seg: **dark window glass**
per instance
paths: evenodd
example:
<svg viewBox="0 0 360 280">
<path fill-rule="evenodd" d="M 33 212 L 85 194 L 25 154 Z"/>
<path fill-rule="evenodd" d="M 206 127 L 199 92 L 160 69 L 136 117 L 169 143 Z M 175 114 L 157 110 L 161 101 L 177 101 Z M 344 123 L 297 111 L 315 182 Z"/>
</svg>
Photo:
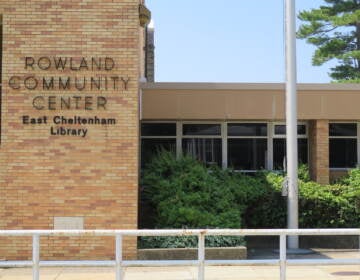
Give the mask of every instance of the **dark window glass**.
<svg viewBox="0 0 360 280">
<path fill-rule="evenodd" d="M 141 124 L 141 136 L 176 136 L 176 124 L 174 123 L 145 123 Z"/>
<path fill-rule="evenodd" d="M 183 127 L 183 135 L 221 135 L 221 125 L 219 124 L 184 124 Z"/>
<path fill-rule="evenodd" d="M 228 166 L 235 169 L 240 170 L 259 170 L 265 168 L 265 162 L 267 150 L 267 139 L 228 139 Z"/>
<path fill-rule="evenodd" d="M 229 123 L 228 126 L 228 136 L 267 136 L 267 124 L 261 123 L 239 123 L 241 124 L 233 123 Z"/>
<path fill-rule="evenodd" d="M 144 168 L 151 160 L 156 154 L 163 150 L 170 151 L 176 154 L 176 139 L 142 139 L 141 142 L 141 167 Z"/>
<path fill-rule="evenodd" d="M 209 165 L 217 164 L 217 165 L 221 166 L 222 162 L 222 148 L 221 139 L 197 138 L 191 139 L 182 139 L 182 148 L 183 152 L 194 157 L 195 158 Z"/>
<path fill-rule="evenodd" d="M 351 168 L 356 166 L 357 162 L 357 139 L 329 139 L 329 152 L 330 168 Z"/>
<path fill-rule="evenodd" d="M 329 135 L 332 136 L 357 136 L 357 125 L 352 123 L 345 123 L 347 124 L 341 123 L 333 123 L 329 124 Z"/>
<path fill-rule="evenodd" d="M 274 130 L 275 135 L 285 135 L 286 133 L 286 125 L 275 125 L 275 132 Z M 306 133 L 306 126 L 304 125 L 297 125 L 297 134 L 300 135 L 305 135 Z"/>
<path fill-rule="evenodd" d="M 306 125 L 298 125 L 297 127 L 297 131 L 298 135 L 305 135 L 306 133 Z"/>
<path fill-rule="evenodd" d="M 274 139 L 273 142 L 273 169 L 278 170 L 283 170 L 285 162 L 284 163 L 284 159 L 286 156 L 286 139 Z M 301 163 L 306 164 L 308 163 L 308 144 L 307 139 L 298 139 L 298 161 L 301 165 Z"/>
</svg>

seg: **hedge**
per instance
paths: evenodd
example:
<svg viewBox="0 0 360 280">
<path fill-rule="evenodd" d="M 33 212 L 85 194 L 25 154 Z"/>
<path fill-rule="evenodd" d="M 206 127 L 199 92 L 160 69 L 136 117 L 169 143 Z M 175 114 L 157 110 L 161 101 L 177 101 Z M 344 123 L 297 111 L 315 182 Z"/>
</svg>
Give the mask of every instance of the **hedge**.
<svg viewBox="0 0 360 280">
<path fill-rule="evenodd" d="M 171 152 L 160 152 L 144 170 L 142 181 L 143 189 L 142 196 L 153 204 L 155 211 L 155 228 L 286 228 L 286 198 L 281 196 L 282 184 L 284 180 L 284 174 L 268 172 L 259 172 L 252 177 L 229 169 L 224 170 L 215 166 L 208 167 L 188 156 L 183 156 L 177 159 Z M 299 173 L 299 227 L 306 228 L 360 227 L 360 170 L 356 169 L 350 172 L 349 176 L 334 185 L 323 185 L 310 181 L 307 168 L 302 166 Z"/>
<path fill-rule="evenodd" d="M 344 228 L 359 227 L 360 223 L 359 206 L 359 187 L 354 188 L 354 186 L 335 184 L 337 185 L 321 185 L 315 182 L 310 181 L 306 182 L 299 179 L 299 227 L 304 228 Z M 276 198 L 280 196 L 284 176 L 272 173 L 267 173 L 266 178 L 273 190 L 268 197 L 260 198 L 265 201 L 265 205 L 248 210 L 252 211 L 256 210 L 256 224 L 249 224 L 246 226 L 257 227 L 285 227 L 286 207 L 285 202 L 278 206 Z M 276 219 L 276 212 L 281 219 Z M 266 213 L 261 213 L 263 207 Z M 269 211 L 274 214 L 265 214 Z"/>
</svg>

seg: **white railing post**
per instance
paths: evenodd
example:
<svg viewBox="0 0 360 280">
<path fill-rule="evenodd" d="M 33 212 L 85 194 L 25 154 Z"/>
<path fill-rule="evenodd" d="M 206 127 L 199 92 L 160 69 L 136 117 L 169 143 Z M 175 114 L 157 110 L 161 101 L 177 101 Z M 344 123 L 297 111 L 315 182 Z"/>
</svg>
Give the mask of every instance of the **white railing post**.
<svg viewBox="0 0 360 280">
<path fill-rule="evenodd" d="M 122 263 L 123 259 L 122 250 L 122 235 L 120 234 L 116 234 L 116 246 L 115 244 L 116 250 L 116 280 L 123 280 L 123 270 Z"/>
<path fill-rule="evenodd" d="M 39 280 L 39 270 L 40 252 L 40 238 L 38 234 L 34 234 L 33 236 L 32 245 L 32 260 L 33 276 L 33 280 Z"/>
<path fill-rule="evenodd" d="M 198 236 L 198 280 L 204 280 L 204 274 L 205 266 L 204 268 L 205 256 L 205 236 L 203 232 L 201 232 Z"/>
<path fill-rule="evenodd" d="M 280 240 L 279 244 L 280 248 L 279 247 L 280 257 L 280 280 L 286 280 L 286 249 L 287 251 L 286 244 L 286 236 L 285 234 L 281 234 L 280 236 Z"/>
</svg>

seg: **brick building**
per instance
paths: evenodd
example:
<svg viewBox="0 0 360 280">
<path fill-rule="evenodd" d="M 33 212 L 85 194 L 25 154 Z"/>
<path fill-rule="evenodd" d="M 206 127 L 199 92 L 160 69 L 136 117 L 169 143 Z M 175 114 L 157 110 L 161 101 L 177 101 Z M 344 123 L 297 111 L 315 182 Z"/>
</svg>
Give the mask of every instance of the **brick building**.
<svg viewBox="0 0 360 280">
<path fill-rule="evenodd" d="M 154 52 L 152 28 L 146 28 L 148 13 L 141 0 L 81 0 L 75 1 L 14 0 L 0 2 L 1 40 L 0 45 L 1 59 L 0 196 L 0 229 L 133 229 L 138 227 L 138 180 L 140 167 L 145 165 L 157 147 L 161 146 L 180 154 L 186 152 L 209 164 L 215 164 L 248 172 L 264 169 L 282 169 L 285 155 L 284 104 L 284 86 L 280 84 L 231 84 L 153 83 L 154 71 Z M 359 127 L 360 112 L 357 106 L 359 85 L 299 85 L 299 160 L 310 165 L 313 179 L 323 183 L 357 165 L 360 158 L 360 134 Z M 40 241 L 44 245 L 41 251 L 42 259 L 98 258 L 113 258 L 113 238 L 45 238 Z M 24 238 L 0 239 L 0 258 L 11 259 L 31 256 L 31 240 Z M 124 241 L 126 258 L 136 258 L 136 239 L 128 239 Z M 142 82 L 146 76 L 149 83 Z"/>
</svg>

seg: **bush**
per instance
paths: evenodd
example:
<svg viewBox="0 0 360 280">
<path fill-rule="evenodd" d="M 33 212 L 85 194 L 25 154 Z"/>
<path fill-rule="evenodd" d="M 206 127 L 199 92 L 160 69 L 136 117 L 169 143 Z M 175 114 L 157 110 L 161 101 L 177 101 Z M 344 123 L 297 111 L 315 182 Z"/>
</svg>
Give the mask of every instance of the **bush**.
<svg viewBox="0 0 360 280">
<path fill-rule="evenodd" d="M 184 156 L 177 159 L 171 152 L 161 152 L 145 169 L 142 182 L 143 188 L 142 196 L 152 203 L 155 213 L 155 228 L 286 228 L 286 198 L 281 195 L 282 186 L 284 179 L 284 174 L 265 172 L 261 172 L 252 177 L 229 169 L 223 170 L 217 167 L 207 167 L 190 157 Z M 299 170 L 299 227 L 304 228 L 359 227 L 360 223 L 359 207 L 360 203 L 360 169 L 354 170 L 337 185 L 321 185 L 310 180 L 307 166 L 301 166 Z M 142 239 L 142 246 L 166 247 L 171 246 L 195 246 L 196 238 L 153 237 Z M 221 237 L 214 237 L 211 242 L 212 246 L 228 244 L 229 245 L 238 244 L 239 238 Z"/>
<path fill-rule="evenodd" d="M 359 187 L 356 187 L 356 182 L 360 183 L 360 171 L 353 171 L 355 174 L 350 174 L 349 178 L 345 179 L 349 185 L 321 185 L 315 182 L 309 181 L 305 182 L 299 179 L 299 227 L 306 228 L 359 227 L 360 223 L 359 208 Z M 286 198 L 280 199 L 283 180 L 284 176 L 272 173 L 265 174 L 267 182 L 271 185 L 272 191 L 267 193 L 255 207 L 250 210 L 256 223 L 248 223 L 247 226 L 258 227 L 286 227 Z"/>
<path fill-rule="evenodd" d="M 340 196 L 335 196 L 330 186 L 323 186 L 313 182 L 300 182 L 299 215 L 299 223 L 300 227 L 307 228 L 345 227 L 351 227 L 351 224 L 354 220 L 351 213 L 352 209 L 347 200 Z"/>
<path fill-rule="evenodd" d="M 163 151 L 155 157 L 145 170 L 142 181 L 144 198 L 152 203 L 155 210 L 155 228 L 241 228 L 241 208 L 237 202 L 231 190 L 237 185 L 232 181 L 233 177 L 216 167 L 208 168 L 199 162 L 188 156 L 184 156 L 178 159 L 171 153 Z M 142 237 L 139 241 L 139 247 L 144 248 L 172 248 L 197 247 L 197 237 Z M 238 246 L 244 244 L 244 240 L 242 237 L 222 236 L 208 236 L 206 239 L 206 245 L 210 247 L 233 246 Z M 223 182 L 226 177 L 229 182 L 225 187 Z"/>
<path fill-rule="evenodd" d="M 217 175 L 220 171 L 218 167 L 213 167 L 210 171 L 203 165 L 190 157 L 186 156 L 182 157 L 177 160 L 172 153 L 162 152 L 150 163 L 144 173 L 143 180 L 144 189 L 143 194 L 154 206 L 156 210 L 156 215 L 155 219 L 156 227 L 161 228 L 240 228 L 241 224 L 241 209 L 237 205 L 230 189 L 226 187 Z"/>
<path fill-rule="evenodd" d="M 208 168 L 199 162 L 188 156 L 183 156 L 178 159 L 171 153 L 163 152 L 156 156 L 144 172 L 142 183 L 143 187 L 143 196 L 152 203 L 156 210 L 155 227 L 161 228 L 240 228 L 242 218 L 244 218 L 249 206 L 253 206 L 259 202 L 262 198 L 268 198 L 268 193 L 274 193 L 272 187 L 266 180 L 263 173 L 256 176 L 248 176 L 243 174 L 229 169 L 225 170 L 215 167 Z"/>
<path fill-rule="evenodd" d="M 308 165 L 304 164 L 300 164 L 298 168 L 298 176 L 299 180 L 303 181 L 304 182 L 309 182 L 311 181 L 310 178 L 309 168 Z"/>
<path fill-rule="evenodd" d="M 360 216 L 360 169 L 358 168 L 357 168 L 350 171 L 347 177 L 346 177 L 340 182 L 343 186 L 339 192 L 340 196 L 341 195 L 348 200 L 350 204 L 352 204 L 355 208 L 356 213 Z"/>
<path fill-rule="evenodd" d="M 262 178 L 248 176 L 229 170 L 223 170 L 215 166 L 208 168 L 191 157 L 185 156 L 176 159 L 173 154 L 164 151 L 157 155 L 144 171 L 142 180 L 143 190 L 142 195 L 144 199 L 151 202 L 155 211 L 155 228 L 241 228 L 241 222 L 246 210 L 246 206 L 254 203 L 263 196 L 266 189 L 262 186 L 264 182 Z M 194 243 L 187 238 L 141 238 L 140 246 L 168 247 L 190 246 Z M 243 244 L 243 238 L 237 237 L 217 237 L 207 237 L 208 246 L 233 246 Z"/>
<path fill-rule="evenodd" d="M 196 236 L 163 236 L 159 237 L 142 237 L 139 240 L 138 247 L 141 248 L 149 248 L 147 249 L 154 248 L 197 248 L 198 244 L 198 240 Z M 205 247 L 233 247 L 240 246 L 244 245 L 244 238 L 240 236 L 205 236 Z"/>
<path fill-rule="evenodd" d="M 281 195 L 282 185 L 284 177 L 280 174 L 263 172 L 257 176 L 261 176 L 263 183 L 260 187 L 264 190 L 260 194 L 255 202 L 247 205 L 245 215 L 246 227 L 251 228 L 282 228 L 286 227 L 286 198 Z"/>
</svg>

